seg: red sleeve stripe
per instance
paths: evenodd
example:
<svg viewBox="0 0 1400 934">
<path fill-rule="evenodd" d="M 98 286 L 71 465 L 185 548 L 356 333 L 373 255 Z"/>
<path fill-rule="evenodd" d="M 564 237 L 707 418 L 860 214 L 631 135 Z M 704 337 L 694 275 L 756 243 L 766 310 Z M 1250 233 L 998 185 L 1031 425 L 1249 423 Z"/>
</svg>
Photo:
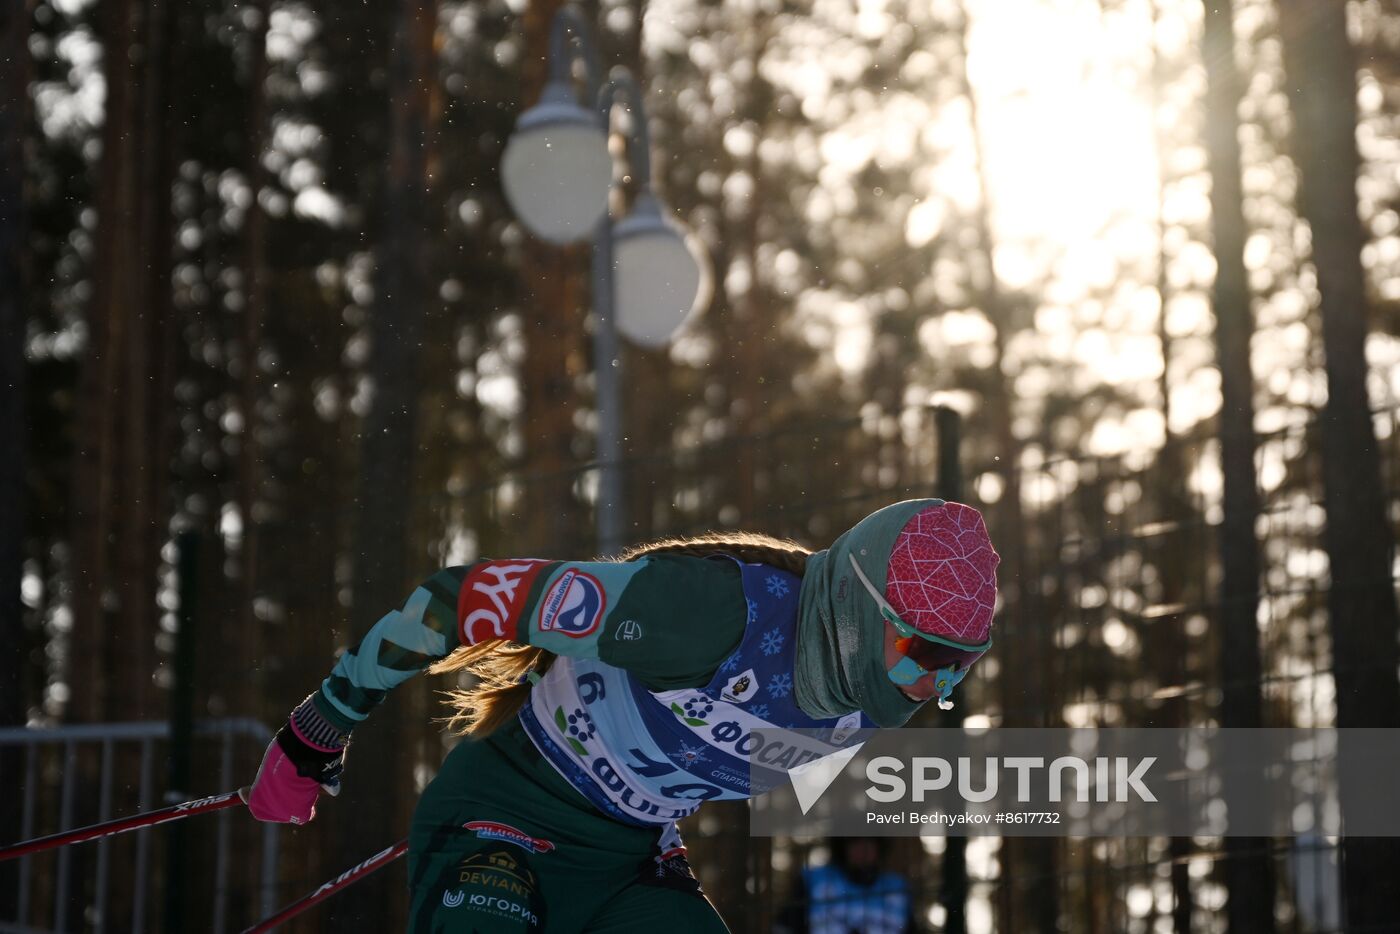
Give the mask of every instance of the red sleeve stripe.
<svg viewBox="0 0 1400 934">
<path fill-rule="evenodd" d="M 457 616 L 461 645 L 474 645 L 480 642 L 501 639 L 520 642 L 520 627 L 529 593 L 536 577 L 549 562 L 537 559 L 508 559 L 481 562 L 473 567 L 463 582 L 459 595 Z"/>
</svg>

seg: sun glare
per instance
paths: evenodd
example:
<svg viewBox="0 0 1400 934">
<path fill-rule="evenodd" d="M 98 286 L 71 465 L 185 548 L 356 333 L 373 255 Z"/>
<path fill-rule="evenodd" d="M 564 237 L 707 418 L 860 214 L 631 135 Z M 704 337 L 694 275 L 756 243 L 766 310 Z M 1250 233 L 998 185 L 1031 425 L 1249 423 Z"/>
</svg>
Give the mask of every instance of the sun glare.
<svg viewBox="0 0 1400 934">
<path fill-rule="evenodd" d="M 987 183 L 997 279 L 1004 287 L 1067 310 L 1055 327 L 1037 313 L 1033 357 L 1061 364 L 1083 392 L 1093 384 L 1114 386 L 1141 405 L 1106 415 L 1084 441 L 1087 452 L 1109 455 L 1159 446 L 1165 427 L 1155 384 L 1162 371 L 1162 349 L 1156 333 L 1161 303 L 1154 286 L 1161 251 L 1159 213 L 1163 198 L 1160 146 L 1152 89 L 1153 42 L 1165 51 L 1171 45 L 1147 0 L 1124 0 L 1107 10 L 1098 0 L 983 0 L 969 4 L 968 76 L 977 108 L 980 154 Z M 1209 393 L 1174 399 L 1173 418 L 1200 418 L 1219 405 Z"/>
<path fill-rule="evenodd" d="M 936 297 L 934 313 L 916 329 L 919 342 L 935 365 L 992 366 L 1000 336 L 1006 372 L 1041 374 L 1018 383 L 1021 422 L 1033 421 L 1046 392 L 1111 387 L 1116 401 L 1101 430 L 1075 436 L 1093 453 L 1107 455 L 1160 445 L 1167 429 L 1187 428 L 1218 409 L 1218 387 L 1180 378 L 1166 407 L 1160 386 L 1164 362 L 1159 333 L 1164 301 L 1158 291 L 1159 265 L 1168 253 L 1166 324 L 1210 325 L 1182 313 L 1214 276 L 1213 257 L 1190 242 L 1166 248 L 1163 231 L 1201 230 L 1210 210 L 1201 157 L 1181 158 L 1201 144 L 1182 123 L 1197 108 L 1199 4 L 1131 0 L 929 0 L 927 33 L 902 60 L 898 81 L 876 88 L 861 82 L 876 59 L 875 42 L 912 34 L 881 0 L 815 0 L 813 18 L 798 18 L 770 44 L 763 75 L 797 99 L 811 126 L 786 139 L 794 165 L 817 175 L 803 210 L 809 224 L 850 244 L 852 256 L 811 286 L 794 279 L 798 328 L 840 376 L 856 381 L 877 345 L 875 323 L 884 310 L 871 280 Z M 970 220 L 981 210 L 985 188 L 996 282 L 1012 307 L 1030 306 L 1032 324 L 999 335 L 972 287 L 984 269 Z M 868 225 L 872 206 L 860 199 L 864 195 L 902 219 L 903 258 Z M 752 152 L 747 129 L 724 140 L 733 152 Z M 966 62 L 958 52 L 959 6 L 967 12 Z M 750 185 L 728 199 L 742 210 L 753 189 Z M 1174 370 L 1201 363 L 1178 352 Z M 889 179 L 870 183 L 865 174 L 873 165 Z M 961 93 L 963 64 L 971 95 Z M 732 275 L 726 287 L 748 287 Z"/>
<path fill-rule="evenodd" d="M 1087 249 L 1092 255 L 1104 249 L 1104 237 L 1116 223 L 1154 217 L 1158 195 L 1157 158 L 1150 101 L 1128 50 L 1144 49 L 1151 22 L 1122 14 L 1105 18 L 1097 0 L 986 0 L 971 5 L 968 75 L 977 97 L 984 158 L 991 192 L 999 274 L 1009 287 L 1024 288 L 1054 275 L 1053 265 L 1073 258 L 1073 265 L 1104 266 L 1103 258 L 1073 256 Z"/>
</svg>

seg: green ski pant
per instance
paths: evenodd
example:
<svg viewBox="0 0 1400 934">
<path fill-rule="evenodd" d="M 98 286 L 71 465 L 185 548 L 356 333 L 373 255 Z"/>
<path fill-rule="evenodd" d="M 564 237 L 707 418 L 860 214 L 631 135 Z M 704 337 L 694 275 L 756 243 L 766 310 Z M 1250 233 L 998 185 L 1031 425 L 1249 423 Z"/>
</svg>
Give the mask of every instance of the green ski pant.
<svg viewBox="0 0 1400 934">
<path fill-rule="evenodd" d="M 513 723 L 482 741 L 462 741 L 449 755 L 417 805 L 410 834 L 409 869 L 412 902 L 408 930 L 414 934 L 494 934 L 507 932 L 557 934 L 650 934 L 665 930 L 695 934 L 727 934 L 727 928 L 693 877 L 683 855 L 660 860 L 660 829 L 626 825 L 601 813 L 570 785 L 542 758 L 519 724 Z"/>
</svg>

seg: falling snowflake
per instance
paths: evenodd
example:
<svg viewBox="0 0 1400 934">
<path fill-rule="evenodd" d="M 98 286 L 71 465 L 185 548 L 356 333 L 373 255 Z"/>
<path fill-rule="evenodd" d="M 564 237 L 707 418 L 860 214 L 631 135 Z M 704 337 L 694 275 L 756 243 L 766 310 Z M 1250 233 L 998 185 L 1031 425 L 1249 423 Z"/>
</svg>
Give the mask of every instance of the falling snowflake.
<svg viewBox="0 0 1400 934">
<path fill-rule="evenodd" d="M 769 716 L 769 707 L 765 704 L 759 704 L 749 708 L 749 712 L 758 718 L 765 719 Z"/>
<path fill-rule="evenodd" d="M 680 750 L 668 753 L 668 757 L 681 766 L 689 766 L 708 761 L 703 746 L 693 746 L 682 744 Z"/>
<path fill-rule="evenodd" d="M 588 713 L 582 709 L 577 709 L 567 717 L 568 733 L 576 738 L 581 742 L 585 742 L 594 735 L 595 727 Z"/>
<path fill-rule="evenodd" d="M 724 673 L 731 674 L 738 670 L 739 658 L 737 652 L 732 655 L 720 666 L 719 670 Z"/>
<path fill-rule="evenodd" d="M 770 656 L 776 654 L 780 651 L 785 639 L 784 635 L 776 628 L 767 632 L 761 640 L 760 647 L 764 654 Z"/>
<path fill-rule="evenodd" d="M 789 591 L 789 586 L 787 582 L 775 574 L 769 576 L 766 580 L 766 587 L 769 594 L 780 598 L 786 596 Z"/>
<path fill-rule="evenodd" d="M 747 621 L 751 623 L 755 622 L 758 616 L 758 606 L 756 601 L 746 598 L 747 608 Z"/>
<path fill-rule="evenodd" d="M 782 673 L 771 676 L 766 688 L 769 695 L 774 698 L 785 698 L 791 693 L 793 686 L 792 674 L 787 673 Z"/>
</svg>

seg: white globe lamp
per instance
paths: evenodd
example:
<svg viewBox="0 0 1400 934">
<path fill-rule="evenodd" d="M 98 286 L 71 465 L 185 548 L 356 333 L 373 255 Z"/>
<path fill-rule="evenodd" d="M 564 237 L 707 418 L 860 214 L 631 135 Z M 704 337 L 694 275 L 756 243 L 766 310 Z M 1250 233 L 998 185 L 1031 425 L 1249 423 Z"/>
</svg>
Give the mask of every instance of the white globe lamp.
<svg viewBox="0 0 1400 934">
<path fill-rule="evenodd" d="M 658 200 L 647 191 L 638 196 L 632 211 L 613 227 L 613 262 L 615 277 L 615 319 L 617 329 L 632 342 L 651 349 L 664 347 L 703 303 L 706 263 L 695 239 L 678 223 L 666 217 Z"/>
<path fill-rule="evenodd" d="M 567 82 L 555 80 L 547 85 L 538 103 L 520 116 L 501 159 L 502 187 L 514 212 L 535 236 L 555 244 L 569 244 L 590 238 L 606 210 L 613 169 L 606 136 L 597 115 L 578 105 L 573 88 Z"/>
</svg>

